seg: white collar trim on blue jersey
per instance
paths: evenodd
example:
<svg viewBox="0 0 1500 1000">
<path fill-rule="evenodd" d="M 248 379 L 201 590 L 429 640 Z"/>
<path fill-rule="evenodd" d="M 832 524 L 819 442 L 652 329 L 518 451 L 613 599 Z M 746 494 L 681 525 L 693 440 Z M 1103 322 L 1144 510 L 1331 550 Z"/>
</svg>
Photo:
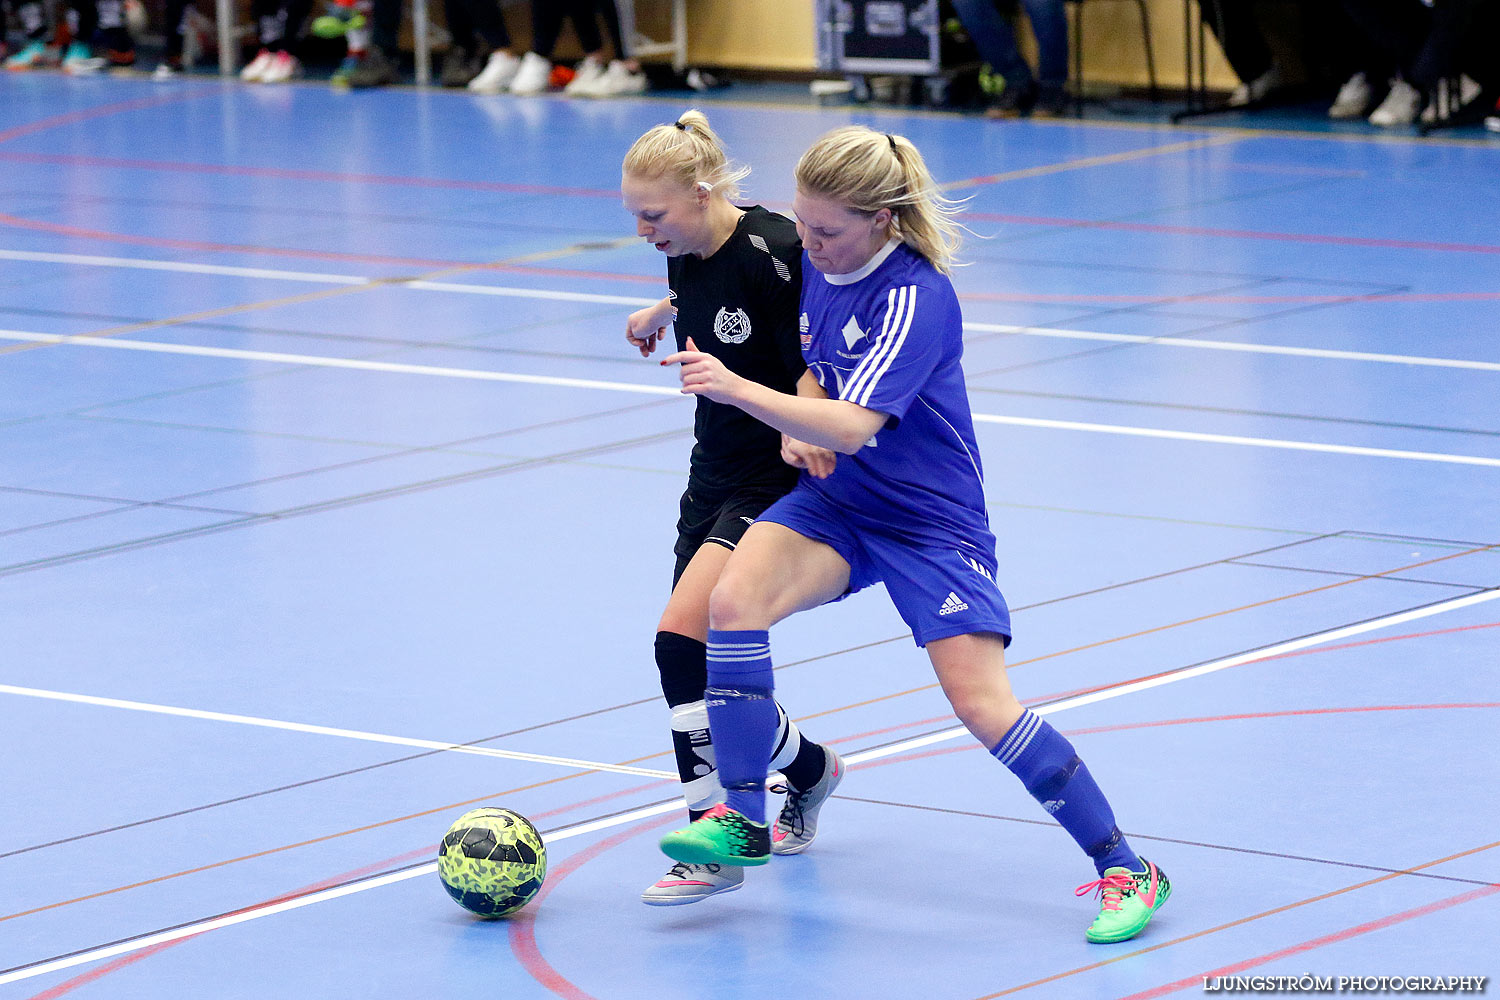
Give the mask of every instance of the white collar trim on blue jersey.
<svg viewBox="0 0 1500 1000">
<path fill-rule="evenodd" d="M 848 285 L 856 283 L 873 273 L 890 255 L 901 244 L 902 240 L 892 237 L 866 264 L 856 271 L 844 274 L 823 274 L 824 279 L 835 285 Z"/>
</svg>

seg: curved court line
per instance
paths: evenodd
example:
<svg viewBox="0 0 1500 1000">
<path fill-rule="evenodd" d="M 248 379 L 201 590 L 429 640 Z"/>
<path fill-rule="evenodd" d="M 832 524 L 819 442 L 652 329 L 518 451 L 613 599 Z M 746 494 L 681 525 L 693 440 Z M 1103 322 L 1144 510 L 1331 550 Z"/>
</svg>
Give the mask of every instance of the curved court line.
<svg viewBox="0 0 1500 1000">
<path fill-rule="evenodd" d="M 1235 975 L 1243 971 L 1277 960 L 1308 952 L 1329 944 L 1333 944 L 1495 894 L 1500 892 L 1500 882 L 1360 924 L 1295 945 L 1248 959 L 1193 977 L 1130 995 L 1122 1000 L 1151 1000 L 1203 984 L 1208 977 Z"/>
<path fill-rule="evenodd" d="M 97 118 L 110 116 L 218 94 L 221 89 L 205 87 L 195 91 L 187 90 L 170 94 L 100 105 L 47 117 L 33 122 L 0 131 L 0 144 L 43 131 Z"/>
<path fill-rule="evenodd" d="M 1366 621 L 1145 679 L 1036 708 L 1035 713 L 1044 716 L 1195 677 L 1311 646 L 1500 598 L 1500 589 Z M 20 968 L 0 976 L 1 985 L 109 958 L 171 940 L 409 879 L 429 875 L 436 870 L 436 861 L 426 865 L 293 900 L 252 909 L 238 914 L 189 924 L 173 930 L 47 962 Z M 675 812 L 681 808 L 680 799 L 673 799 L 565 828 L 549 838 L 561 840 Z M 968 734 L 961 726 L 953 730 L 922 736 L 846 756 L 851 765 L 895 755 Z M 251 856 L 259 856 L 344 835 L 335 834 Z M 0 919 L 4 920 L 68 904 L 58 903 Z M 362 828 L 370 829 L 413 817 L 403 817 Z M 457 807 L 447 806 L 414 815 L 424 815 Z M 220 867 L 234 862 L 220 862 L 194 871 Z M 121 891 L 117 888 L 95 896 Z"/>
<path fill-rule="evenodd" d="M 684 396 L 680 389 L 659 385 L 512 373 L 491 370 L 422 365 L 280 352 L 259 351 L 113 338 L 105 339 L 100 335 L 59 335 L 0 329 L 0 338 L 30 343 L 79 346 L 204 357 L 486 381 L 507 382 L 667 396 Z M 975 422 L 1026 427 L 1321 453 L 1500 468 L 1500 458 L 1446 453 L 1381 448 L 1120 425 L 976 413 L 972 414 Z"/>
<path fill-rule="evenodd" d="M 1498 544 L 1478 547 L 1405 566 L 1396 567 L 1382 573 L 1351 577 L 1316 587 L 1202 615 L 1049 653 L 1008 664 L 1008 670 L 1132 639 L 1214 619 L 1228 615 L 1314 594 L 1459 557 L 1500 549 Z M 939 688 L 939 684 L 931 683 L 801 717 L 798 722 Z M 1454 607 L 1453 601 L 1480 603 L 1500 597 L 1500 588 L 1487 588 L 1475 594 L 1413 609 L 1396 615 L 1414 614 L 1416 618 L 1406 618 L 1402 621 L 1429 616 L 1425 609 Z M 1266 649 L 1278 651 L 1273 655 L 1281 655 L 1299 647 L 1283 644 Z M 1171 676 L 1175 671 L 1170 670 L 1138 679 L 1142 683 L 1159 678 Z M 1361 622 L 1349 627 L 1358 629 Z M 1310 638 L 1325 634 L 1315 633 Z"/>
<path fill-rule="evenodd" d="M 1140 949 L 1114 956 L 1104 960 L 983 996 L 976 1000 L 993 1000 L 1039 986 L 1046 985 L 1080 974 L 1214 934 L 1378 884 L 1500 847 L 1500 840 L 1441 858 L 1324 893 Z"/>
<path fill-rule="evenodd" d="M 523 923 L 518 921 L 509 927 L 512 947 L 524 968 L 542 985 L 568 1000 L 594 1000 L 589 995 L 581 992 L 542 956 L 535 942 L 534 917 L 530 917 Z M 543 891 L 534 902 L 538 903 L 566 877 L 601 854 L 673 819 L 666 817 L 645 822 L 608 838 L 573 856 L 554 873 L 550 873 Z M 1360 711 L 1439 709 L 1445 708 L 1500 707 L 1500 702 L 1468 705 L 1416 705 L 1306 710 L 1170 720 L 1165 720 L 1147 725 L 1175 725 L 1254 718 Z M 884 766 L 952 753 L 973 751 L 971 747 L 959 747 L 882 759 L 876 762 L 859 764 L 859 768 Z M 1064 735 L 1091 733 L 1135 727 L 1130 724 L 1082 730 L 1069 730 Z M 1035 820 L 1037 825 L 1056 826 L 1051 821 Z M 1500 890 L 1500 886 L 1478 890 L 1483 893 Z M 857 755 L 847 758 L 853 770 Z M 1195 984 L 1199 980 L 1184 980 L 1183 983 Z M 1404 869 L 1393 874 L 1408 874 Z M 1139 1000 L 1146 1000 L 1146 995 L 1141 995 Z"/>
<path fill-rule="evenodd" d="M 1242 230 L 1135 222 L 1026 216 L 979 212 L 966 212 L 966 218 L 1006 224 L 1062 228 L 1095 229 L 1177 235 L 1345 246 L 1461 253 L 1500 254 L 1500 245 L 1454 243 L 1387 238 L 1364 237 Z"/>
<path fill-rule="evenodd" d="M 198 935 L 189 935 L 171 941 L 167 941 L 130 953 L 89 972 L 72 978 L 33 996 L 28 1000 L 54 1000 L 120 969 L 136 963 L 167 949 L 194 939 Z M 325 889 L 367 876 L 395 865 L 403 865 L 432 853 L 432 848 L 427 847 L 373 863 L 323 879 L 311 884 L 271 898 L 258 905 L 267 905 Z"/>
</svg>

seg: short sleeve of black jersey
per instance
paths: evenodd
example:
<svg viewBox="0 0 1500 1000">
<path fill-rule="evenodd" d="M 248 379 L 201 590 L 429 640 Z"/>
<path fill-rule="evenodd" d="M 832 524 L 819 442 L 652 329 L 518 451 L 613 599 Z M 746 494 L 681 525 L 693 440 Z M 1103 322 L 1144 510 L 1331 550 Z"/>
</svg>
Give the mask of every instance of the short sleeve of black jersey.
<svg viewBox="0 0 1500 1000">
<path fill-rule="evenodd" d="M 772 313 L 779 317 L 789 317 L 789 323 L 776 328 L 776 342 L 779 353 L 788 370 L 799 376 L 807 367 L 801 348 L 798 318 L 800 306 L 802 251 L 800 239 L 783 248 L 772 247 L 770 255 L 776 260 L 766 278 L 764 291 Z"/>
<path fill-rule="evenodd" d="M 807 369 L 801 350 L 798 320 L 800 304 L 802 251 L 794 222 L 785 216 L 767 210 L 760 206 L 746 208 L 743 226 L 749 244 L 752 282 L 759 303 L 758 314 L 770 321 L 775 355 L 794 381 Z"/>
</svg>

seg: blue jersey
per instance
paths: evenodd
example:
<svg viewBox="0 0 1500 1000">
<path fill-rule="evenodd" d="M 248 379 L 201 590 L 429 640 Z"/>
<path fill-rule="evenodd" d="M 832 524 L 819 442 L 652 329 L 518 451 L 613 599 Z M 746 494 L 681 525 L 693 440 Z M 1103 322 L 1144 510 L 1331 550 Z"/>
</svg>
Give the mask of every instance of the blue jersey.
<svg viewBox="0 0 1500 1000">
<path fill-rule="evenodd" d="M 920 544 L 982 551 L 992 558 L 996 547 L 985 507 L 981 465 L 961 363 L 963 344 L 960 306 L 950 281 L 927 260 L 906 245 L 892 241 L 859 271 L 844 275 L 823 275 L 804 257 L 801 302 L 801 345 L 805 361 L 829 396 L 889 415 L 887 421 L 868 443 L 852 456 L 838 455 L 835 472 L 823 481 L 804 474 L 798 488 L 816 490 L 862 528 Z"/>
</svg>

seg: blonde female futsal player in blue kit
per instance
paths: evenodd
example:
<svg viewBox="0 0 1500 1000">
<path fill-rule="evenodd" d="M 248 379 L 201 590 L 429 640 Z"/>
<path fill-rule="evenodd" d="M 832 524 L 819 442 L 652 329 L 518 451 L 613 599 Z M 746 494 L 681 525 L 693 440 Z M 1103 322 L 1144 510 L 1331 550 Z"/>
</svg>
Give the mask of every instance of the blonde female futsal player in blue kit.
<svg viewBox="0 0 1500 1000">
<path fill-rule="evenodd" d="M 739 377 L 691 345 L 661 363 L 679 363 L 683 391 L 739 408 L 785 434 L 840 453 L 836 468 L 825 480 L 803 474 L 796 487 L 757 519 L 727 563 L 710 597 L 706 702 L 727 802 L 661 841 L 664 852 L 682 862 L 757 865 L 767 861 L 770 837 L 764 816 L 765 763 L 777 720 L 767 629 L 777 621 L 881 581 L 927 655 L 957 716 L 1072 836 L 1092 859 L 1100 876 L 1078 892 L 1098 891 L 1102 906 L 1086 937 L 1096 943 L 1123 941 L 1138 935 L 1171 891 L 1165 874 L 1130 850 L 1101 791 L 1067 739 L 1016 700 L 1006 677 L 1004 653 L 1011 632 L 1008 608 L 995 582 L 995 543 L 984 504 L 982 473 L 961 365 L 963 321 L 947 271 L 960 237 L 954 207 L 940 195 L 917 149 L 906 139 L 851 125 L 825 135 L 800 159 L 794 208 L 805 252 L 800 328 L 807 373 L 830 398 L 778 393 Z"/>
<path fill-rule="evenodd" d="M 672 324 L 678 345 L 701 344 L 738 375 L 773 393 L 793 393 L 806 367 L 799 348 L 797 320 L 801 251 L 792 221 L 758 206 L 740 207 L 733 202 L 746 169 L 733 167 L 703 113 L 690 109 L 674 123 L 649 129 L 628 151 L 621 170 L 624 206 L 637 218 L 637 234 L 666 255 L 670 296 L 628 316 L 626 339 L 646 357 Z M 801 467 L 825 476 L 837 461 L 828 451 L 790 440 L 738 409 L 699 397 L 688 485 L 681 502 L 672 592 L 657 629 L 655 656 L 669 708 L 676 761 L 690 818 L 695 819 L 723 800 L 704 700 L 709 593 L 747 525 L 792 488 Z M 774 734 L 766 760 L 785 777 L 789 793 L 771 837 L 776 854 L 798 854 L 814 840 L 819 810 L 843 776 L 843 763 L 835 752 L 803 737 L 784 711 L 772 704 Z M 678 863 L 641 895 L 648 905 L 681 905 L 740 888 L 744 872 L 736 863 Z"/>
</svg>

